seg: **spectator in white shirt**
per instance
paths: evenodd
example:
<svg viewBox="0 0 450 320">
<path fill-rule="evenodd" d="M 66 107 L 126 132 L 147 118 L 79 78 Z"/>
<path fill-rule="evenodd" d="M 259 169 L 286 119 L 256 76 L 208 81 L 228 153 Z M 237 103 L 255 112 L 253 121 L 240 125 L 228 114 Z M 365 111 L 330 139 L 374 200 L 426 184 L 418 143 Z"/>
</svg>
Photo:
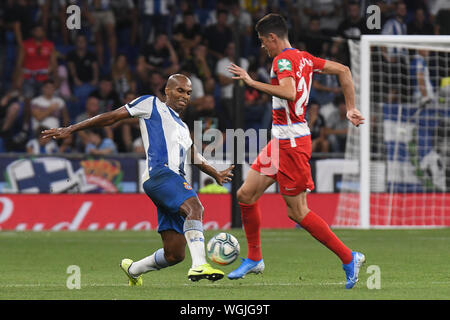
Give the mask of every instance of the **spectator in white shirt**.
<svg viewBox="0 0 450 320">
<path fill-rule="evenodd" d="M 46 80 L 43 85 L 41 95 L 31 100 L 31 112 L 32 130 L 35 131 L 39 126 L 43 126 L 51 128 L 56 128 L 69 125 L 69 114 L 63 99 L 55 95 L 55 83 L 51 80 Z"/>
<path fill-rule="evenodd" d="M 232 109 L 233 87 L 234 81 L 232 78 L 233 74 L 228 71 L 228 67 L 231 63 L 235 63 L 247 71 L 249 65 L 249 61 L 245 58 L 240 56 L 240 62 L 235 62 L 235 44 L 231 41 L 227 46 L 225 53 L 226 56 L 218 61 L 216 67 L 216 74 L 218 78 L 219 83 L 221 87 L 221 105 L 226 114 L 226 121 L 231 121 Z"/>
</svg>

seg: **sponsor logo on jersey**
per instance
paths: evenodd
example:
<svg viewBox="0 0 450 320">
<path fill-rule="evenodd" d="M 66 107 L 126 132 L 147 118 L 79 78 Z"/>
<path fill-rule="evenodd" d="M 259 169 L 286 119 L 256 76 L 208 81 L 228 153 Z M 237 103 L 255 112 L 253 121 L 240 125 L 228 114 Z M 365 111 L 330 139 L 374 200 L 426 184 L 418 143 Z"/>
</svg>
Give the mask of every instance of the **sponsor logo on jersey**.
<svg viewBox="0 0 450 320">
<path fill-rule="evenodd" d="M 292 66 L 290 61 L 287 59 L 281 59 L 277 62 L 278 66 L 279 72 L 281 72 L 285 70 L 291 71 L 292 70 Z"/>
<path fill-rule="evenodd" d="M 184 185 L 185 189 L 190 190 L 192 190 L 192 187 L 189 183 L 185 182 L 184 181 Z"/>
</svg>

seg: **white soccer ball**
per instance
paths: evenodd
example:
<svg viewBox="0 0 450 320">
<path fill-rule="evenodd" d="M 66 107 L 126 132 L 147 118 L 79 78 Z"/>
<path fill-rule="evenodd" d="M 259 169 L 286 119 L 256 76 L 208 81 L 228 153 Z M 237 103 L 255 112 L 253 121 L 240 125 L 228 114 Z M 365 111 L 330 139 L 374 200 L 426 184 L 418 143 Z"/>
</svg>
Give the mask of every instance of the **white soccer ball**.
<svg viewBox="0 0 450 320">
<path fill-rule="evenodd" d="M 232 235 L 228 233 L 223 232 L 216 235 L 210 239 L 207 245 L 207 254 L 210 260 L 218 264 L 222 265 L 226 265 L 230 264 L 236 260 L 239 255 L 240 251 L 240 246 L 238 240 Z"/>
</svg>

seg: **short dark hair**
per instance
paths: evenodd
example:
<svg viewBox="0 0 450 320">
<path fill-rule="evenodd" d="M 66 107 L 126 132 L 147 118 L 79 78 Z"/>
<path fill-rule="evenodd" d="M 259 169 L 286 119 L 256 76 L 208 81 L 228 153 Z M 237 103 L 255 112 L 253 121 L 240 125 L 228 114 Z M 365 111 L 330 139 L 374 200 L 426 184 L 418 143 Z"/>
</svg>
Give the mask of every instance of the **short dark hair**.
<svg viewBox="0 0 450 320">
<path fill-rule="evenodd" d="M 55 81 L 53 79 L 50 78 L 46 79 L 44 82 L 43 80 L 42 86 L 46 86 L 44 85 L 50 84 L 55 85 Z"/>
<path fill-rule="evenodd" d="M 112 82 L 113 80 L 111 75 L 107 74 L 104 74 L 106 75 L 102 75 L 100 78 L 100 81 L 105 81 Z"/>
<path fill-rule="evenodd" d="M 221 15 L 222 14 L 228 15 L 228 11 L 223 9 L 219 9 L 218 11 L 217 9 L 217 16 Z"/>
<path fill-rule="evenodd" d="M 258 21 L 255 27 L 256 32 L 263 36 L 267 36 L 270 33 L 275 33 L 278 37 L 283 38 L 288 38 L 288 29 L 287 24 L 285 20 L 282 16 L 278 14 L 270 13 L 262 18 Z"/>
</svg>

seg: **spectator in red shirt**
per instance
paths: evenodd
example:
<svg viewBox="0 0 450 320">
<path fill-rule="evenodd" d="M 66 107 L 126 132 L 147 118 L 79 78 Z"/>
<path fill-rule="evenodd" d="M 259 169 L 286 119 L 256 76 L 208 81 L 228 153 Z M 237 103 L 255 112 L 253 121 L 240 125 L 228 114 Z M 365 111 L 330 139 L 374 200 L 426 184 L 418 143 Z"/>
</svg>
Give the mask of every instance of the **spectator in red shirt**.
<svg viewBox="0 0 450 320">
<path fill-rule="evenodd" d="M 31 115 L 30 103 L 31 99 L 39 94 L 43 84 L 52 75 L 53 79 L 57 79 L 57 57 L 53 42 L 46 39 L 46 35 L 42 25 L 34 25 L 32 32 L 32 37 L 24 41 L 22 46 L 19 46 L 19 52 L 17 60 L 16 69 L 17 78 L 15 82 L 15 88 L 22 91 L 24 98 L 24 124 L 23 128 L 26 132 L 29 128 Z"/>
<path fill-rule="evenodd" d="M 53 42 L 46 39 L 46 35 L 42 25 L 35 25 L 32 32 L 32 37 L 24 41 L 22 47 L 20 47 L 17 65 L 19 72 L 19 76 L 17 84 L 18 88 L 22 87 L 25 98 L 30 99 L 37 95 L 39 92 L 43 82 L 48 80 L 51 75 L 55 80 L 57 77 L 57 57 Z"/>
</svg>

